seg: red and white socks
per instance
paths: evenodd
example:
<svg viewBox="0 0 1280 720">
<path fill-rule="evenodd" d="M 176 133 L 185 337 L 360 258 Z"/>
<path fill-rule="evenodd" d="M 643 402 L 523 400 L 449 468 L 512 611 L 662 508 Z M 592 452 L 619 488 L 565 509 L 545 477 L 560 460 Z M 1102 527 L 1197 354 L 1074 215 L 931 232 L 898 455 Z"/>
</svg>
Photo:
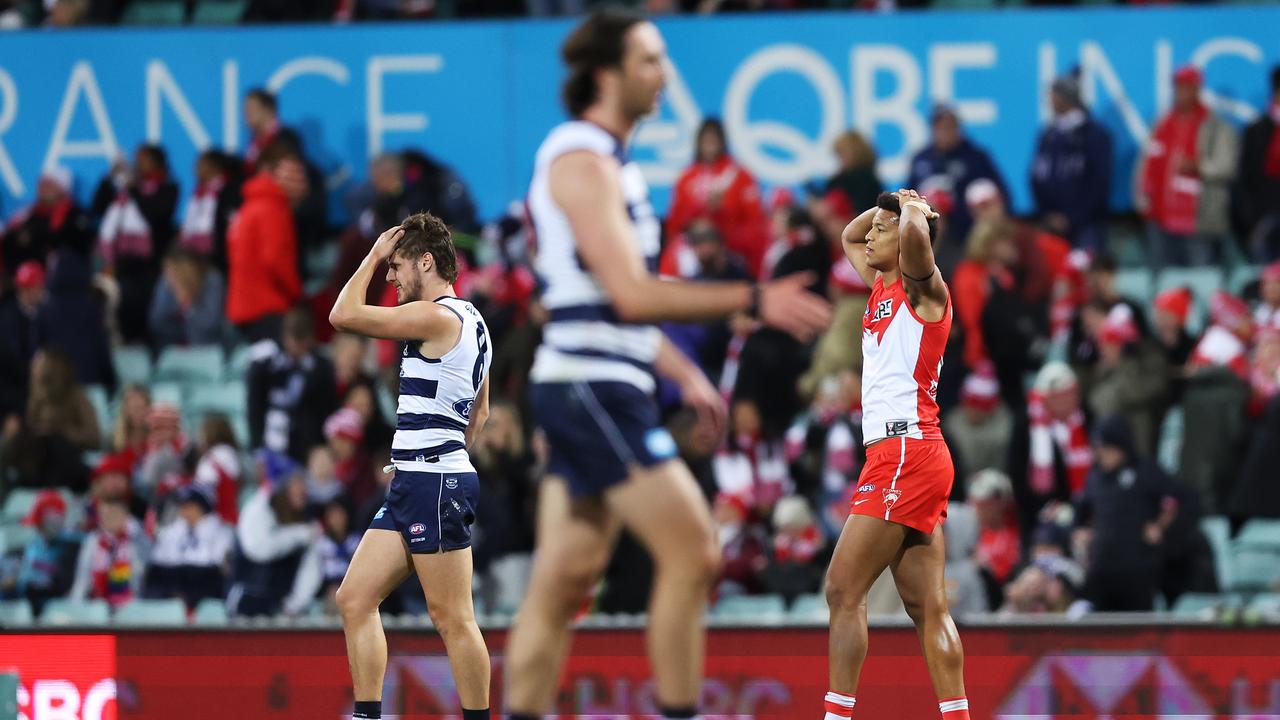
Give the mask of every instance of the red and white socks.
<svg viewBox="0 0 1280 720">
<path fill-rule="evenodd" d="M 970 720 L 967 697 L 958 697 L 949 699 L 941 700 L 939 704 L 942 720 Z"/>
<path fill-rule="evenodd" d="M 834 692 L 828 692 L 824 699 L 824 705 L 825 711 L 824 720 L 847 720 L 851 718 L 856 701 L 855 696 Z"/>
</svg>

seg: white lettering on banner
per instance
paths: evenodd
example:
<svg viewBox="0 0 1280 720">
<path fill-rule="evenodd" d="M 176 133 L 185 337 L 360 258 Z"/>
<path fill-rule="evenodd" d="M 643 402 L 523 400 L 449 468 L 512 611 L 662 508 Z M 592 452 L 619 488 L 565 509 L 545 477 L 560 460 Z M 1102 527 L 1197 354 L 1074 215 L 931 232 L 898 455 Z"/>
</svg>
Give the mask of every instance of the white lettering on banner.
<svg viewBox="0 0 1280 720">
<path fill-rule="evenodd" d="M 933 100 L 953 104 L 962 122 L 969 125 L 992 124 L 998 121 L 998 108 L 994 99 L 962 99 L 955 96 L 955 74 L 959 69 L 975 70 L 993 68 L 997 63 L 997 48 L 992 42 L 977 43 L 938 43 L 931 46 L 928 53 L 929 86 Z"/>
<path fill-rule="evenodd" d="M 1128 96 L 1113 66 L 1100 46 L 1095 41 L 1084 41 L 1080 48 L 1080 63 L 1082 78 L 1082 96 L 1087 106 L 1092 107 L 1095 102 L 1096 92 L 1095 83 L 1100 82 L 1114 103 L 1129 134 L 1140 145 L 1144 142 L 1148 134 L 1148 127 L 1132 101 Z"/>
<path fill-rule="evenodd" d="M 269 91 L 278 95 L 289 82 L 302 75 L 319 75 L 327 78 L 339 85 L 348 85 L 350 73 L 346 66 L 331 58 L 320 56 L 304 56 L 290 60 L 275 71 L 268 80 L 266 86 Z"/>
<path fill-rule="evenodd" d="M 1172 46 L 1170 41 L 1161 39 L 1155 44 L 1155 69 L 1153 79 L 1155 86 L 1155 117 L 1162 117 L 1168 110 L 1172 101 L 1172 84 L 1171 80 L 1173 72 Z M 1145 144 L 1146 137 L 1140 141 L 1140 145 Z"/>
<path fill-rule="evenodd" d="M 1039 44 L 1037 52 L 1038 117 L 1041 124 L 1047 123 L 1052 116 L 1052 110 L 1050 96 L 1051 85 L 1058 75 L 1056 46 L 1052 42 L 1046 41 Z"/>
<path fill-rule="evenodd" d="M 117 692 L 115 678 L 106 678 L 99 681 L 91 688 L 84 698 L 83 713 L 83 720 L 100 720 L 105 715 L 104 710 L 107 704 L 115 701 Z"/>
<path fill-rule="evenodd" d="M 75 684 L 65 680 L 38 680 L 34 682 L 32 706 L 32 720 L 80 720 L 80 696 Z"/>
<path fill-rule="evenodd" d="M 921 70 L 916 60 L 909 52 L 895 45 L 865 44 L 854 47 L 851 53 L 853 100 L 853 126 L 870 138 L 874 138 L 876 126 L 882 124 L 897 125 L 903 134 L 902 145 L 895 154 L 880 153 L 880 161 L 877 166 L 881 177 L 887 180 L 907 177 L 911 155 L 927 143 L 928 135 L 926 123 L 917 106 L 922 92 Z M 877 71 L 895 75 L 896 87 L 894 94 L 881 98 L 876 98 L 875 81 Z"/>
<path fill-rule="evenodd" d="M 702 113 L 674 63 L 667 62 L 667 84 L 663 92 L 664 102 L 672 109 L 674 120 L 647 119 L 639 126 L 633 139 L 633 147 L 651 147 L 657 159 L 651 162 L 637 160 L 637 163 L 649 184 L 662 186 L 673 185 L 693 155 L 693 136 Z"/>
<path fill-rule="evenodd" d="M 239 102 L 238 62 L 230 59 L 224 62 L 222 71 L 223 87 L 222 107 L 223 113 L 223 145 L 222 149 L 226 152 L 235 152 L 239 146 L 239 131 L 240 127 Z"/>
<path fill-rule="evenodd" d="M 834 166 L 830 144 L 844 128 L 844 98 L 839 78 L 824 59 L 810 48 L 800 45 L 780 44 L 766 47 L 751 55 L 737 70 L 729 82 L 723 104 L 727 137 L 733 138 L 734 151 L 750 170 L 771 184 L 796 184 L 830 173 Z M 750 100 L 755 90 L 766 77 L 778 72 L 794 72 L 807 80 L 817 93 L 822 114 L 818 138 L 811 139 L 790 124 L 772 120 L 750 121 L 748 117 Z M 790 160 L 777 160 L 764 151 L 766 145 L 789 152 Z"/>
<path fill-rule="evenodd" d="M 18 92 L 12 77 L 6 70 L 0 67 L 0 137 L 11 128 L 16 119 L 18 108 Z M 9 193 L 14 196 L 21 196 L 27 191 L 6 147 L 0 141 L 0 178 L 4 183 Z"/>
<path fill-rule="evenodd" d="M 1190 63 L 1203 69 L 1207 67 L 1210 61 L 1217 57 L 1226 56 L 1238 56 L 1255 65 L 1261 65 L 1264 58 L 1262 51 L 1254 42 L 1238 37 L 1224 37 L 1209 40 L 1198 47 L 1191 56 Z M 1206 87 L 1202 92 L 1202 97 L 1206 103 L 1221 113 L 1232 116 L 1245 123 L 1253 122 L 1258 113 L 1248 102 L 1223 96 Z"/>
<path fill-rule="evenodd" d="M 367 111 L 366 119 L 368 152 L 370 157 L 380 154 L 383 148 L 383 134 L 390 131 L 421 132 L 427 128 L 429 121 L 428 115 L 421 113 L 383 113 L 383 76 L 390 73 L 438 73 L 443 69 L 444 61 L 440 54 L 419 55 L 371 56 L 366 67 L 367 87 Z"/>
<path fill-rule="evenodd" d="M 121 154 L 115 137 L 101 92 L 92 68 L 88 61 L 80 60 L 73 65 L 71 73 L 55 123 L 50 143 L 41 167 L 48 168 L 59 164 L 62 159 L 68 157 L 100 157 L 111 163 Z M 98 137 L 94 140 L 69 141 L 66 137 L 81 93 L 83 94 L 90 110 Z"/>
<path fill-rule="evenodd" d="M 210 145 L 210 137 L 164 62 L 160 60 L 151 60 L 146 67 L 146 139 L 152 143 L 159 143 L 162 139 L 161 121 L 162 111 L 162 97 L 166 99 L 197 150 L 202 151 Z"/>
</svg>

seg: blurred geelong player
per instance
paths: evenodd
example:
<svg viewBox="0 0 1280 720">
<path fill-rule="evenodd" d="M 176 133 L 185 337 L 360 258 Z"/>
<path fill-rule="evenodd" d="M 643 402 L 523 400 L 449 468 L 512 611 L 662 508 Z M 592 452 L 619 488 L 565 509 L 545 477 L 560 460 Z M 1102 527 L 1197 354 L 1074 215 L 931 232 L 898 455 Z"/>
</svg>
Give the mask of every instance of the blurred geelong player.
<svg viewBox="0 0 1280 720">
<path fill-rule="evenodd" d="M 422 584 L 433 624 L 444 640 L 466 720 L 489 718 L 490 659 L 473 610 L 471 532 L 478 501 L 478 478 L 466 452 L 488 418 L 488 372 L 492 356 L 488 331 L 477 309 L 453 294 L 458 271 L 454 245 L 444 222 L 427 213 L 418 213 L 380 235 L 335 302 L 329 318 L 335 328 L 372 337 L 404 341 L 400 363 L 400 392 L 392 456 L 395 473 L 385 502 L 361 540 L 337 594 L 354 686 L 355 718 L 379 718 L 388 650 L 378 610 L 382 600 L 415 570 Z M 386 280 L 396 288 L 398 307 L 369 306 L 364 303 L 369 282 L 385 261 Z"/>
<path fill-rule="evenodd" d="M 941 525 L 955 472 L 938 423 L 937 384 L 953 314 L 948 290 L 935 263 L 932 246 L 937 230 L 937 214 L 913 189 L 880 194 L 876 206 L 867 210 L 845 227 L 842 240 L 848 260 L 872 290 L 863 322 L 863 429 L 867 460 L 828 571 L 826 592 L 830 609 L 829 690 L 825 699 L 825 720 L 842 720 L 853 715 L 856 688 L 868 647 L 865 595 L 886 567 L 890 569 L 905 608 L 915 623 L 943 720 L 969 720 L 963 680 L 963 650 L 949 611 L 944 586 L 945 549 Z"/>
<path fill-rule="evenodd" d="M 810 277 L 796 276 L 758 286 L 745 282 L 664 282 L 651 274 L 658 261 L 660 228 L 640 168 L 627 157 L 627 139 L 639 120 L 656 109 L 666 78 L 666 48 L 656 27 L 638 16 L 606 12 L 586 18 L 563 43 L 562 57 L 570 72 L 562 96 L 571 120 L 553 129 L 537 153 L 528 202 L 538 241 L 537 270 L 545 284 L 543 301 L 550 315 L 530 376 L 533 414 L 550 447 L 548 474 L 541 486 L 536 553 L 531 583 L 506 650 L 508 707 L 513 720 L 535 719 L 551 709 L 568 648 L 570 621 L 602 574 L 623 526 L 652 554 L 656 570 L 649 610 L 648 644 L 658 703 L 665 718 L 695 718 L 703 666 L 703 618 L 708 592 L 720 559 L 709 510 L 689 470 L 676 457 L 675 442 L 660 424 L 654 397 L 655 372 L 676 382 L 686 403 L 719 432 L 726 416 L 722 401 L 698 368 L 666 341 L 654 321 L 711 319 L 745 311 L 800 337 L 810 336 L 829 322 L 828 304 L 803 290 Z"/>
</svg>

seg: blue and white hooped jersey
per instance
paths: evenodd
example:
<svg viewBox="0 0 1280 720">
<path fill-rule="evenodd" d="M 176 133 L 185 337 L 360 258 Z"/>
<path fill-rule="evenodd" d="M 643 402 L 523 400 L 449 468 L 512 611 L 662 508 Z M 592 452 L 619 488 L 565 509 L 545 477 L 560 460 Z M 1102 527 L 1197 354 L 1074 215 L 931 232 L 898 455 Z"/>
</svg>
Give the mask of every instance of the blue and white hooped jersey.
<svg viewBox="0 0 1280 720">
<path fill-rule="evenodd" d="M 630 160 L 622 142 L 595 124 L 580 121 L 563 122 L 550 133 L 538 151 L 527 203 L 537 238 L 537 258 L 535 268 L 545 288 L 541 301 L 550 313 L 530 376 L 532 382 L 617 381 L 631 384 L 651 393 L 655 386 L 652 366 L 661 341 L 661 332 L 655 325 L 628 323 L 619 320 L 606 293 L 582 263 L 569 219 L 551 197 L 548 172 L 554 160 L 569 152 L 585 150 L 616 158 L 621 165 L 620 181 L 632 227 L 636 252 L 652 272 L 656 270 L 660 249 L 660 224 L 649 199 L 649 190 L 638 165 Z"/>
<path fill-rule="evenodd" d="M 480 314 L 470 302 L 446 295 L 434 301 L 455 313 L 463 323 L 457 344 L 439 359 L 426 358 L 420 352 L 415 342 L 404 342 L 400 364 L 400 390 L 397 409 L 397 423 L 392 446 L 392 461 L 397 470 L 442 473 L 475 472 L 465 446 L 465 435 L 474 401 L 489 372 L 492 356 L 489 333 Z"/>
</svg>

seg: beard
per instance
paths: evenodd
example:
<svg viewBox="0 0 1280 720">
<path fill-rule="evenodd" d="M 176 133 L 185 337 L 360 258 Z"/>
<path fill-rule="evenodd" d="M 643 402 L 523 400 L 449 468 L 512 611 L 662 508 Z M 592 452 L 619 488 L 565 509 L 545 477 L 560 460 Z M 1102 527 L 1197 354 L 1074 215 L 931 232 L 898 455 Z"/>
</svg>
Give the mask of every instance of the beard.
<svg viewBox="0 0 1280 720">
<path fill-rule="evenodd" d="M 398 304 L 403 305 L 417 300 L 420 294 L 421 288 L 421 281 L 418 277 L 414 276 L 407 282 L 401 284 L 401 291 L 398 297 Z"/>
</svg>

